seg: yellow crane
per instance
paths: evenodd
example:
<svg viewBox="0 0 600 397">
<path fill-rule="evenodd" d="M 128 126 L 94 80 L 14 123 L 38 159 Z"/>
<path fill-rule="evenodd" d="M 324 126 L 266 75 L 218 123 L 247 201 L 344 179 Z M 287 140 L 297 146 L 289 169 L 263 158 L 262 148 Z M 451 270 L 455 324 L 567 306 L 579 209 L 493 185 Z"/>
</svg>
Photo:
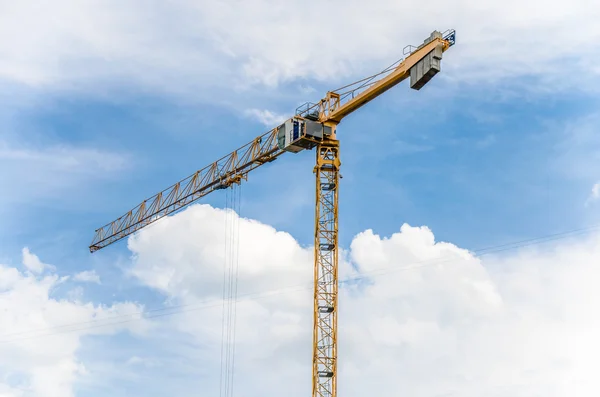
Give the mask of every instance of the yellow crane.
<svg viewBox="0 0 600 397">
<path fill-rule="evenodd" d="M 307 103 L 298 108 L 295 115 L 280 125 L 143 202 L 114 221 L 96 230 L 95 235 L 89 249 L 94 252 L 107 246 L 174 212 L 216 190 L 225 189 L 246 179 L 248 173 L 264 164 L 274 161 L 284 153 L 316 148 L 316 199 L 314 249 L 314 301 L 313 328 L 312 397 L 337 397 L 337 356 L 338 244 L 338 208 L 340 157 L 339 141 L 336 137 L 336 128 L 343 118 L 410 76 L 410 87 L 419 90 L 441 70 L 442 53 L 455 44 L 455 30 L 449 30 L 443 33 L 435 31 L 418 47 L 408 46 L 404 48 L 405 59 L 396 62 L 381 72 L 327 93 L 318 103 Z"/>
</svg>

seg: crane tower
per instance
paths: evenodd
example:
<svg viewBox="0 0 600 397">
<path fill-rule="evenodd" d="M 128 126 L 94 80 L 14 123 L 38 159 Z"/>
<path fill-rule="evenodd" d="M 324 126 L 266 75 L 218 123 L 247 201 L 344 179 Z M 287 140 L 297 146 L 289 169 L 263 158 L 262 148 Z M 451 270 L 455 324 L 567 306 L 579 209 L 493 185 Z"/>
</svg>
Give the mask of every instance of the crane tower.
<svg viewBox="0 0 600 397">
<path fill-rule="evenodd" d="M 455 30 L 449 30 L 443 33 L 435 30 L 419 47 L 408 46 L 404 48 L 405 58 L 395 63 L 381 72 L 327 93 L 318 103 L 306 103 L 298 108 L 295 115 L 270 131 L 256 138 L 245 145 L 144 201 L 114 221 L 96 230 L 93 240 L 89 247 L 91 253 L 99 250 L 182 208 L 216 190 L 225 189 L 246 179 L 250 171 L 275 160 L 285 152 L 295 153 L 316 148 L 316 163 L 314 170 L 316 177 L 316 197 L 314 233 L 314 278 L 312 392 L 312 397 L 337 397 L 337 365 L 338 361 L 337 338 L 338 286 L 338 212 L 340 157 L 340 147 L 336 132 L 337 125 L 348 115 L 405 79 L 410 78 L 410 87 L 418 91 L 441 70 L 442 53 L 455 44 Z"/>
</svg>

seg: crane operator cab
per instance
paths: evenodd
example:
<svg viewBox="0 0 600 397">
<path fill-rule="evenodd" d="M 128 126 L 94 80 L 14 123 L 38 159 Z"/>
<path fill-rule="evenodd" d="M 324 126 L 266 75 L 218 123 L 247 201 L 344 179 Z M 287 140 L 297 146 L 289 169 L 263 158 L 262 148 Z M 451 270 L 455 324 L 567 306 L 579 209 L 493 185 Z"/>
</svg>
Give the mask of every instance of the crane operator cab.
<svg viewBox="0 0 600 397">
<path fill-rule="evenodd" d="M 283 150 L 295 153 L 299 152 L 305 149 L 311 149 L 316 146 L 319 142 L 323 140 L 323 135 L 328 133 L 331 134 L 331 128 L 323 126 L 320 122 L 307 119 L 299 116 L 295 116 L 286 121 L 278 127 L 277 138 L 278 147 Z"/>
</svg>

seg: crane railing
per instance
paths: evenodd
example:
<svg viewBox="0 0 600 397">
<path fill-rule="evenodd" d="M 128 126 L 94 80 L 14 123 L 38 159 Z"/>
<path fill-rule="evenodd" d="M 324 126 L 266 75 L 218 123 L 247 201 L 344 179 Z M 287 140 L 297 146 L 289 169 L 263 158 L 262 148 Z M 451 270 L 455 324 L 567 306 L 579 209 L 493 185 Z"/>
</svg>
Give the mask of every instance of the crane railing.
<svg viewBox="0 0 600 397">
<path fill-rule="evenodd" d="M 92 253 L 133 233 L 165 216 L 173 213 L 213 191 L 226 188 L 246 178 L 247 173 L 263 164 L 274 160 L 283 152 L 277 145 L 277 129 L 273 129 L 234 151 L 148 199 L 132 209 L 114 221 L 96 230 L 94 238 L 89 248 Z"/>
<path fill-rule="evenodd" d="M 455 30 L 451 29 L 443 33 L 435 32 L 419 46 L 405 46 L 403 52 L 405 57 L 396 61 L 380 72 L 328 92 L 326 97 L 317 103 L 307 102 L 296 109 L 296 114 L 300 116 L 319 120 L 323 122 L 329 121 L 338 122 L 346 115 L 354 111 L 364 103 L 401 81 L 408 76 L 409 68 L 433 49 L 437 43 L 443 43 L 443 52 L 455 44 Z M 357 102 L 346 111 L 339 111 L 353 102 Z M 372 95 L 366 91 L 373 91 Z M 363 103 L 363 97 L 367 99 Z M 354 100 L 358 98 L 359 103 Z"/>
</svg>

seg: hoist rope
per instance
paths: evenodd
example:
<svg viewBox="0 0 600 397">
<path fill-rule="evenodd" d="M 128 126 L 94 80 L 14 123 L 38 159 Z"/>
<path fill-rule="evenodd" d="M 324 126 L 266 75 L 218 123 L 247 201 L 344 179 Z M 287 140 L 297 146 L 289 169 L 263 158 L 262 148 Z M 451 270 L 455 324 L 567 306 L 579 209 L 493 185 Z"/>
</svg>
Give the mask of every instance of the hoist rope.
<svg viewBox="0 0 600 397">
<path fill-rule="evenodd" d="M 236 334 L 238 291 L 239 269 L 239 258 L 240 236 L 241 208 L 241 203 L 242 185 L 240 184 L 237 188 L 238 193 L 237 208 L 237 212 L 238 216 L 236 217 L 237 221 L 236 233 L 235 266 L 235 282 L 233 300 L 233 305 L 232 348 L 231 377 L 231 381 L 230 396 L 233 396 L 233 386 L 235 366 L 236 335 Z"/>
<path fill-rule="evenodd" d="M 231 194 L 228 188 L 226 192 L 225 219 L 224 254 L 223 285 L 222 310 L 221 351 L 220 397 L 231 397 L 233 393 L 233 385 L 235 354 L 235 349 L 238 290 L 239 266 L 240 217 L 241 185 L 232 185 Z"/>
</svg>

